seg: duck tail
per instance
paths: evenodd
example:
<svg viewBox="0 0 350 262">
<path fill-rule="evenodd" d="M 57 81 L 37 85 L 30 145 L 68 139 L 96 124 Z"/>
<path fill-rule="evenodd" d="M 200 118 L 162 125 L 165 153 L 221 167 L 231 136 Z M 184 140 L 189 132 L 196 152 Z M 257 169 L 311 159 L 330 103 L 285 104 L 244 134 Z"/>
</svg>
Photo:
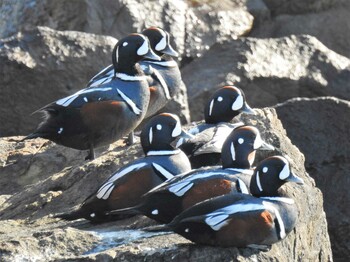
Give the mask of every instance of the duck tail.
<svg viewBox="0 0 350 262">
<path fill-rule="evenodd" d="M 67 213 L 63 213 L 55 215 L 54 214 L 54 218 L 59 218 L 61 219 L 70 221 L 82 218 L 85 218 L 85 212 L 84 212 L 80 209 Z"/>
</svg>

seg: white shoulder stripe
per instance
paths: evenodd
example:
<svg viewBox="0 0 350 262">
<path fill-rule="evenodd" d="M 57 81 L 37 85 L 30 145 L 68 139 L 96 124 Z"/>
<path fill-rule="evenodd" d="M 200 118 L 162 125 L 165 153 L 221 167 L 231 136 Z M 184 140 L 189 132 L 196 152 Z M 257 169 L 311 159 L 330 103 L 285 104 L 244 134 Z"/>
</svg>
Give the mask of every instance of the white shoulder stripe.
<svg viewBox="0 0 350 262">
<path fill-rule="evenodd" d="M 170 179 L 174 177 L 175 176 L 160 165 L 156 164 L 157 163 L 152 163 L 152 164 L 156 170 L 157 170 L 163 175 L 166 180 Z"/>
<path fill-rule="evenodd" d="M 154 69 L 153 70 L 153 71 L 160 83 L 162 87 L 166 97 L 168 100 L 171 99 L 171 98 L 168 86 L 161 74 L 160 74 L 158 70 Z"/>
<path fill-rule="evenodd" d="M 245 194 L 249 194 L 249 191 L 246 185 L 241 179 L 237 179 L 237 181 L 239 185 L 241 192 L 241 193 Z"/>
<path fill-rule="evenodd" d="M 118 88 L 117 91 L 118 93 L 126 103 L 131 107 L 133 112 L 137 115 L 140 115 L 142 111 L 143 110 L 140 110 L 132 100 L 126 95 L 121 91 Z"/>
<path fill-rule="evenodd" d="M 284 223 L 281 216 L 279 212 L 271 203 L 264 201 L 263 200 L 263 204 L 266 208 L 267 209 L 272 211 L 275 215 L 277 219 L 277 223 L 278 221 L 280 231 L 279 234 L 280 239 L 284 239 L 286 236 L 285 228 Z"/>
</svg>

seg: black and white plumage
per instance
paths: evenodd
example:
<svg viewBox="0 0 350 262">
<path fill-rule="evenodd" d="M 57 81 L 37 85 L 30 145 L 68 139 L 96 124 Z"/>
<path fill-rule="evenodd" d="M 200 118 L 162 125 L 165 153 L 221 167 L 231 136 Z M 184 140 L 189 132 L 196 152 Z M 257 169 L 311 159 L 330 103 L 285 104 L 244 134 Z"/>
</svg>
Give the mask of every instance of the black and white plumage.
<svg viewBox="0 0 350 262">
<path fill-rule="evenodd" d="M 149 59 L 140 62 L 140 65 L 146 74 L 152 76 L 149 80 L 150 92 L 150 101 L 146 116 L 147 117 L 154 115 L 158 111 L 173 97 L 177 94 L 182 83 L 180 70 L 177 64 L 172 57 L 177 57 L 178 54 L 171 45 L 169 33 L 162 29 L 157 27 L 151 27 L 144 30 L 142 34 L 149 38 L 151 47 L 156 54 L 161 57 L 160 61 Z M 88 82 L 87 87 L 95 87 L 108 82 L 113 78 L 115 73 L 112 64 L 102 70 Z"/>
<path fill-rule="evenodd" d="M 177 233 L 194 242 L 201 244 L 228 247 L 244 247 L 255 246 L 266 247 L 285 238 L 288 233 L 292 231 L 296 224 L 298 212 L 294 200 L 285 195 L 281 196 L 278 189 L 286 182 L 295 182 L 302 185 L 303 180 L 292 173 L 288 162 L 285 158 L 278 156 L 274 156 L 263 160 L 255 169 L 250 188 L 251 192 L 254 196 L 240 193 L 223 195 L 202 202 L 186 210 L 176 217 L 167 227 Z M 260 186 L 256 183 L 260 180 Z"/>
<path fill-rule="evenodd" d="M 206 167 L 194 170 L 177 176 L 161 184 L 143 196 L 140 204 L 134 207 L 124 210 L 111 211 L 116 214 L 139 213 L 143 214 L 162 223 L 169 223 L 176 216 L 186 209 L 200 202 L 210 198 L 226 194 L 230 194 L 238 192 L 248 194 L 250 180 L 253 172 L 250 168 L 257 149 L 264 147 L 268 149 L 274 148 L 263 142 L 257 129 L 251 126 L 244 126 L 233 130 L 224 145 L 222 154 L 229 156 L 223 159 L 223 164 L 225 168 L 217 166 L 215 167 Z"/>
<path fill-rule="evenodd" d="M 229 122 L 236 116 L 242 112 L 250 114 L 254 114 L 254 111 L 250 108 L 245 99 L 245 96 L 242 90 L 234 86 L 226 86 L 216 91 L 209 99 L 205 107 L 205 122 L 194 127 L 188 131 L 194 137 L 190 138 L 183 138 L 178 141 L 177 146 L 181 149 L 188 155 L 192 165 L 192 168 L 198 168 L 204 166 L 208 166 L 217 165 L 221 163 L 220 155 L 222 146 L 225 140 L 234 128 L 235 128 L 244 124 L 242 122 L 233 124 Z"/>
<path fill-rule="evenodd" d="M 173 140 L 182 134 L 181 124 L 178 117 L 172 114 L 164 113 L 156 116 L 149 120 L 144 127 L 141 133 L 141 141 L 145 156 L 126 165 L 120 169 L 109 178 L 90 196 L 86 199 L 79 209 L 67 214 L 57 215 L 61 218 L 71 220 L 80 218 L 84 218 L 96 222 L 102 222 L 108 220 L 120 219 L 126 217 L 121 215 L 111 216 L 106 214 L 107 211 L 133 206 L 138 204 L 142 195 L 161 183 L 179 174 L 190 170 L 190 164 L 188 158 L 181 150 L 173 148 L 170 144 Z"/>
<path fill-rule="evenodd" d="M 159 59 L 157 55 L 152 52 L 148 39 L 144 36 L 139 34 L 132 34 L 118 41 L 113 51 L 113 66 L 116 73 L 112 80 L 108 83 L 92 88 L 86 88 L 81 90 L 70 96 L 58 100 L 38 110 L 46 114 L 46 118 L 39 126 L 36 131 L 27 137 L 26 139 L 40 137 L 49 139 L 59 144 L 69 147 L 81 150 L 91 150 L 87 159 L 94 159 L 94 148 L 107 145 L 130 133 L 142 120 L 146 113 L 149 101 L 150 93 L 147 78 L 137 64 L 137 62 L 144 58 Z"/>
</svg>

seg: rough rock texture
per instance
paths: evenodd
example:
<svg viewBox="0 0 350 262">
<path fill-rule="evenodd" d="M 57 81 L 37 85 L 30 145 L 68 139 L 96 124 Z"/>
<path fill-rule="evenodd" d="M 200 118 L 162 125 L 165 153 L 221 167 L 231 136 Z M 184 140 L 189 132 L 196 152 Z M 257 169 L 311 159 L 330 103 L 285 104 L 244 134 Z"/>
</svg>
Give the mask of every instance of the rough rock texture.
<svg viewBox="0 0 350 262">
<path fill-rule="evenodd" d="M 296 14 L 312 12 L 316 12 L 327 9 L 340 4 L 341 3 L 346 2 L 346 0 L 264 0 L 264 1 L 273 14 Z"/>
<path fill-rule="evenodd" d="M 111 52 L 117 40 L 115 38 L 71 31 L 56 31 L 42 26 L 37 28 L 0 41 L 0 88 L 1 92 L 0 101 L 0 136 L 19 135 L 25 135 L 33 132 L 42 119 L 40 114 L 30 115 L 35 111 L 49 103 L 84 88 L 89 79 L 107 65 L 111 64 Z M 180 93 L 174 100 L 169 102 L 167 109 L 180 115 L 185 124 L 190 120 L 188 108 L 186 86 L 183 86 Z"/>
<path fill-rule="evenodd" d="M 350 60 L 330 50 L 315 38 L 304 36 L 294 36 L 272 39 L 264 39 L 248 38 L 224 41 L 216 44 L 202 57 L 189 64 L 182 70 L 183 78 L 188 90 L 189 100 L 197 103 L 190 103 L 191 116 L 195 121 L 203 118 L 203 110 L 207 97 L 218 88 L 226 84 L 236 84 L 244 90 L 249 104 L 254 107 L 270 106 L 294 97 L 313 97 L 329 95 L 345 99 L 350 99 L 350 95 L 348 91 L 350 87 Z"/>
<path fill-rule="evenodd" d="M 287 131 L 288 135 L 292 141 L 305 155 L 306 160 L 305 162 L 306 168 L 309 173 L 315 180 L 317 185 L 321 190 L 324 196 L 324 207 L 326 212 L 334 258 L 345 261 L 350 257 L 349 239 L 350 233 L 350 211 L 346 207 L 350 201 L 350 192 L 348 188 L 350 183 L 349 171 L 350 167 L 350 102 L 332 97 L 322 97 L 324 98 L 306 99 L 293 99 L 286 102 L 275 107 L 278 115 Z"/>
<path fill-rule="evenodd" d="M 266 20 L 266 23 L 260 23 L 258 27 L 255 28 L 250 36 L 262 38 L 273 37 L 281 37 L 296 34 L 294 35 L 305 34 L 314 36 L 330 49 L 338 53 L 347 57 L 350 57 L 350 2 L 348 1 L 345 3 L 321 12 L 315 13 L 316 12 L 294 15 L 278 15 L 270 20 Z M 315 4 L 321 2 L 323 1 L 315 1 Z"/>
<path fill-rule="evenodd" d="M 43 27 L 39 27 L 30 32 L 18 33 L 15 37 L 0 40 L 0 87 L 2 94 L 0 98 L 0 136 L 4 136 L 16 134 L 29 134 L 40 121 L 40 114 L 31 115 L 34 111 L 57 99 L 70 94 L 84 87 L 88 80 L 100 69 L 111 61 L 110 54 L 116 42 L 115 38 L 71 31 L 61 32 Z"/>
<path fill-rule="evenodd" d="M 328 261 L 332 260 L 325 215 L 322 207 L 323 203 L 321 191 L 315 187 L 314 182 L 307 174 L 304 168 L 304 157 L 296 147 L 292 145 L 285 132 L 273 109 L 257 110 L 257 116 L 241 116 L 240 120 L 255 125 L 262 130 L 262 136 L 270 143 L 276 146 L 278 152 L 270 152 L 269 154 L 281 153 L 289 156 L 294 171 L 307 182 L 304 186 L 286 184 L 286 189 L 296 201 L 300 212 L 298 224 L 291 234 L 283 241 L 273 246 L 269 252 L 261 252 L 253 249 L 217 248 L 195 245 L 175 234 L 167 235 L 148 235 L 144 232 L 136 229 L 152 224 L 150 220 L 142 217 L 100 225 L 92 225 L 83 221 L 65 222 L 50 217 L 53 213 L 64 212 L 78 205 L 108 177 L 116 169 L 127 162 L 140 156 L 140 146 L 137 144 L 130 147 L 119 147 L 112 149 L 93 161 L 85 162 L 81 165 L 67 163 L 67 167 L 53 174 L 48 174 L 46 179 L 42 179 L 38 183 L 25 187 L 19 192 L 5 197 L 6 201 L 0 207 L 0 218 L 3 225 L 0 229 L 0 252 L 2 261 L 13 261 L 18 255 L 25 255 L 30 259 L 40 253 L 43 260 L 64 261 L 118 261 L 122 260 L 137 261 L 182 261 L 186 260 L 217 261 L 230 261 L 234 260 L 243 261 Z M 25 144 L 25 148 L 34 155 L 37 150 L 37 146 L 43 143 L 43 139 L 38 139 L 29 144 Z M 46 161 L 43 151 L 31 165 L 35 168 L 42 161 Z M 56 150 L 57 154 L 61 153 L 62 147 L 52 145 L 48 150 Z M 23 142 L 11 141 L 19 147 L 23 146 Z M 267 153 L 258 155 L 258 160 L 266 157 Z M 76 155 L 73 159 L 79 162 L 80 156 Z M 8 145 L 9 151 L 16 146 Z M 9 239 L 6 232 L 12 232 Z M 16 234 L 17 230 L 21 230 L 21 234 Z M 0 174 L 3 174 L 2 167 L 0 167 Z M 46 252 L 41 252 L 46 245 Z M 28 253 L 29 247 L 33 253 Z M 11 143 L 6 139 L 5 144 Z M 116 232 L 117 229 L 125 231 Z M 18 151 L 23 153 L 23 148 Z M 72 239 L 72 243 L 66 239 Z"/>
<path fill-rule="evenodd" d="M 19 31 L 37 26 L 47 26 L 57 30 L 75 30 L 98 34 L 110 35 L 118 39 L 132 32 L 139 32 L 147 26 L 159 26 L 169 31 L 174 38 L 175 45 L 180 53 L 193 57 L 199 55 L 220 38 L 233 35 L 238 36 L 245 34 L 252 28 L 253 18 L 240 1 L 207 1 L 203 3 L 196 1 L 183 1 L 171 0 L 149 1 L 123 0 L 106 0 L 100 1 L 88 0 L 74 1 L 68 0 L 56 1 L 42 0 L 44 1 L 30 0 L 20 1 L 0 0 L 0 13 L 5 19 L 0 20 L 0 36 L 5 37 Z"/>
</svg>

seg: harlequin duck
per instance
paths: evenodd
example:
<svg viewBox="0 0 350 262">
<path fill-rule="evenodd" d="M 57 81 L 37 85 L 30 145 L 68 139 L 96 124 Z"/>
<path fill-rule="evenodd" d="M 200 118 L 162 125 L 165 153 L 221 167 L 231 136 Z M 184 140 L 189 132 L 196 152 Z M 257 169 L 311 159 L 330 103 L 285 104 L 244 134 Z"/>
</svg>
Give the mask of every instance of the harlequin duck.
<svg viewBox="0 0 350 262">
<path fill-rule="evenodd" d="M 146 117 L 153 115 L 163 107 L 179 90 L 182 83 L 180 70 L 176 62 L 172 59 L 171 55 L 177 57 L 178 53 L 173 48 L 170 43 L 170 38 L 169 33 L 160 28 L 154 27 L 150 27 L 142 32 L 142 34 L 148 37 L 151 47 L 156 54 L 162 58 L 159 62 L 151 59 L 144 60 L 140 62 L 141 67 L 145 73 L 152 76 L 149 84 L 151 93 L 149 106 L 147 112 Z M 100 72 L 90 80 L 87 86 L 90 87 L 98 86 L 111 80 L 114 75 L 114 70 L 112 64 Z"/>
<path fill-rule="evenodd" d="M 61 99 L 46 106 L 39 110 L 45 113 L 46 117 L 35 132 L 25 138 L 27 139 L 39 137 L 48 139 L 65 146 L 81 150 L 91 150 L 86 159 L 94 159 L 94 148 L 110 144 L 125 135 L 129 134 L 141 121 L 145 115 L 148 105 L 150 93 L 146 77 L 136 63 L 144 58 L 159 59 L 157 55 L 152 52 L 148 39 L 144 36 L 140 34 L 132 34 L 118 41 L 113 51 L 113 64 L 116 74 L 112 81 L 94 88 L 89 88 L 83 89 L 72 95 Z"/>
<path fill-rule="evenodd" d="M 226 140 L 222 149 L 223 159 L 223 167 L 206 167 L 188 172 L 175 177 L 163 183 L 143 196 L 140 204 L 134 207 L 122 210 L 117 210 L 110 212 L 114 214 L 141 213 L 161 223 L 169 223 L 172 219 L 183 211 L 197 203 L 216 196 L 238 192 L 243 193 L 249 193 L 249 184 L 253 171 L 249 169 L 254 161 L 255 153 L 256 149 L 273 149 L 273 147 L 263 142 L 257 129 L 251 126 L 244 126 L 233 130 Z"/>
<path fill-rule="evenodd" d="M 162 113 L 150 119 L 143 128 L 141 134 L 141 144 L 146 156 L 130 163 L 119 170 L 115 173 L 102 184 L 97 191 L 87 198 L 79 209 L 68 214 L 58 215 L 58 217 L 70 220 L 81 218 L 85 218 L 94 222 L 102 222 L 107 220 L 124 218 L 126 216 L 109 216 L 105 214 L 106 211 L 128 207 L 138 204 L 142 195 L 154 187 L 176 175 L 190 170 L 190 164 L 186 155 L 180 150 L 175 148 L 170 145 L 178 136 L 183 135 L 179 118 L 175 115 L 167 113 Z"/>
<path fill-rule="evenodd" d="M 220 196 L 202 202 L 184 211 L 169 224 L 167 226 L 177 233 L 194 242 L 201 244 L 228 247 L 248 247 L 252 245 L 256 247 L 264 248 L 283 239 L 295 227 L 298 211 L 293 199 L 287 197 L 281 193 L 280 187 L 287 182 L 295 182 L 299 184 L 303 184 L 303 180 L 292 173 L 288 162 L 284 157 L 278 156 L 273 156 L 262 161 L 255 169 L 250 186 L 251 193 L 256 196 L 238 193 Z"/>
<path fill-rule="evenodd" d="M 198 168 L 204 166 L 211 166 L 221 164 L 221 149 L 225 140 L 232 130 L 238 126 L 243 125 L 243 123 L 239 123 L 233 124 L 229 123 L 233 118 L 242 112 L 250 114 L 254 114 L 254 112 L 247 103 L 243 92 L 240 88 L 233 86 L 224 86 L 224 87 L 216 91 L 209 99 L 205 107 L 204 113 L 205 123 L 197 125 L 188 132 L 194 136 L 188 139 L 183 138 L 179 140 L 177 146 L 188 155 L 193 168 Z"/>
</svg>

